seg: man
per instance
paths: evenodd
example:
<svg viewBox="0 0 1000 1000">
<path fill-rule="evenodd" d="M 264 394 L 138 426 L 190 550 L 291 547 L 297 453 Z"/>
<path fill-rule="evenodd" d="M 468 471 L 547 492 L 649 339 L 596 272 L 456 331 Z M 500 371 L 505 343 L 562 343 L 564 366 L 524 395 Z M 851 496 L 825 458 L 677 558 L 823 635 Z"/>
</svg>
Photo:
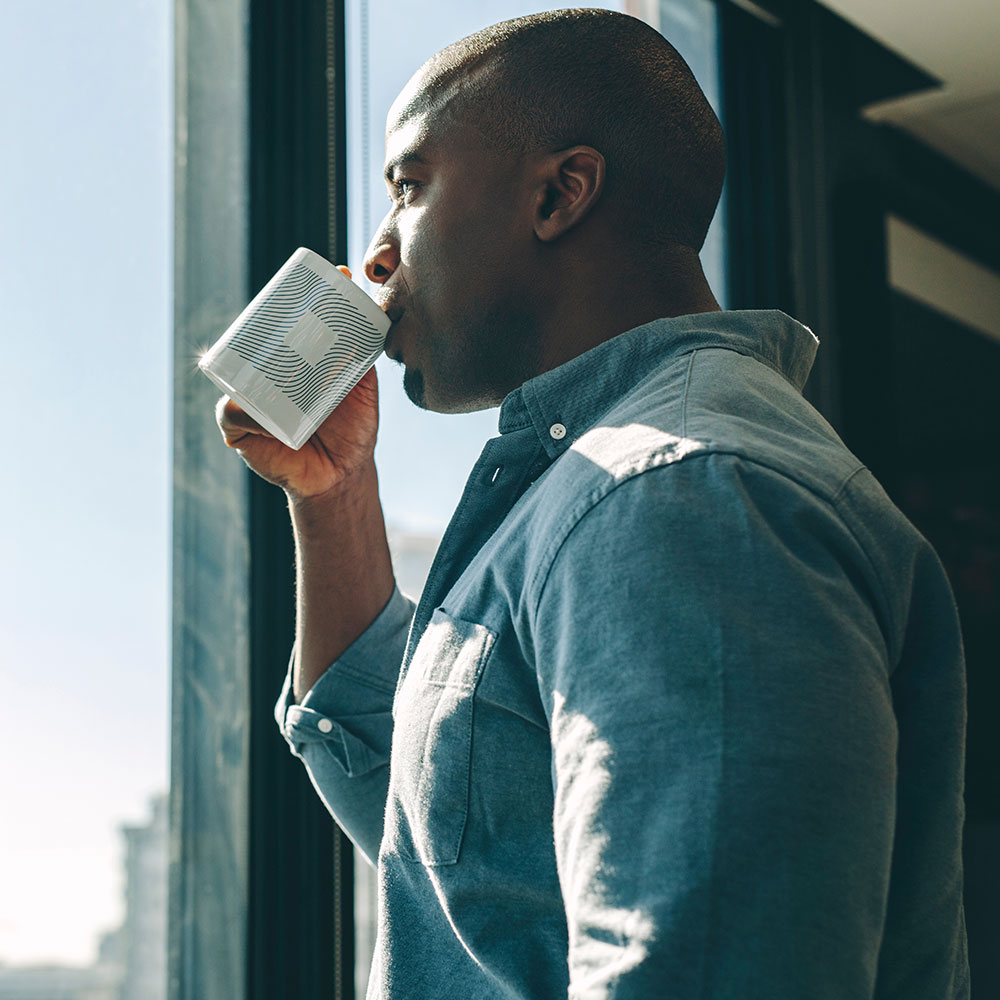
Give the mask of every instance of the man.
<svg viewBox="0 0 1000 1000">
<path fill-rule="evenodd" d="M 723 183 L 723 140 L 718 122 L 678 53 L 641 21 L 602 11 L 568 11 L 508 21 L 448 47 L 418 71 L 388 114 L 386 178 L 393 202 L 364 263 L 392 320 L 386 352 L 405 367 L 404 387 L 416 405 L 447 413 L 500 405 L 499 436 L 486 443 L 416 606 L 395 589 L 373 465 L 378 393 L 373 369 L 300 452 L 290 452 L 225 399 L 218 414 L 226 439 L 257 472 L 286 489 L 297 543 L 298 640 L 276 720 L 333 814 L 379 871 L 379 936 L 368 997 L 555 998 L 946 998 L 968 996 L 960 864 L 965 679 L 951 593 L 935 555 L 800 393 L 817 345 L 810 331 L 781 312 L 720 312 L 697 259 Z"/>
</svg>

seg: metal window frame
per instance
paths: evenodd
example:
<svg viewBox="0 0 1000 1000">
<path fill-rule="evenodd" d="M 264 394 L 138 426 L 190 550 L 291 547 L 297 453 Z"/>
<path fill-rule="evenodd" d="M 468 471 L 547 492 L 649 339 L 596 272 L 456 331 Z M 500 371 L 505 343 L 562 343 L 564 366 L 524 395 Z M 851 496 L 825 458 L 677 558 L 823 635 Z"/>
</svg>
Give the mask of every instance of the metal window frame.
<svg viewBox="0 0 1000 1000">
<path fill-rule="evenodd" d="M 252 475 L 249 488 L 251 535 L 251 781 L 248 1000 L 279 997 L 348 999 L 353 997 L 353 856 L 350 843 L 336 827 L 310 785 L 300 762 L 291 758 L 276 732 L 272 711 L 294 635 L 294 553 L 284 493 Z M 344 172 L 344 3 L 333 0 L 251 0 L 249 34 L 250 72 L 250 292 L 258 290 L 299 245 L 314 249 L 336 262 L 346 259 L 346 180 Z"/>
<path fill-rule="evenodd" d="M 168 994 L 172 1000 L 353 999 L 353 923 L 352 852 L 277 731 L 272 715 L 294 631 L 293 550 L 283 493 L 254 476 L 222 446 L 212 415 L 217 391 L 196 372 L 194 362 L 297 246 L 306 245 L 338 261 L 346 258 L 344 127 L 344 0 L 179 0 L 175 7 L 176 77 L 173 632 L 171 807 Z"/>
</svg>

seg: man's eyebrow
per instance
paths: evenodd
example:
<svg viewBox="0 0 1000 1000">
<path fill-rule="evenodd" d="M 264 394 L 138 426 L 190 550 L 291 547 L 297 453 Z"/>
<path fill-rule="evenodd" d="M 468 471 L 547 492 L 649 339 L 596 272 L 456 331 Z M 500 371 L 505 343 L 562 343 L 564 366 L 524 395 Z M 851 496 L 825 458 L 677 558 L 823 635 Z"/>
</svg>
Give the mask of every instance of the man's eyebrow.
<svg viewBox="0 0 1000 1000">
<path fill-rule="evenodd" d="M 384 176 L 386 181 L 390 182 L 395 170 L 411 163 L 425 164 L 427 161 L 418 152 L 412 151 L 401 154 L 385 164 Z"/>
</svg>

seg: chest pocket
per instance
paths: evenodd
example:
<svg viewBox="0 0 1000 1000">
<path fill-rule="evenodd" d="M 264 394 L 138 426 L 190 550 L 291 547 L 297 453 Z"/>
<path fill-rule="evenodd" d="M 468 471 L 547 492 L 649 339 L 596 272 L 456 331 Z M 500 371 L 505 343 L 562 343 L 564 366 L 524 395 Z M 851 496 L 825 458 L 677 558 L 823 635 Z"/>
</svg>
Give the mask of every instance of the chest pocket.
<svg viewBox="0 0 1000 1000">
<path fill-rule="evenodd" d="M 406 858 L 432 867 L 457 863 L 468 816 L 475 691 L 497 636 L 486 626 L 454 618 L 437 608 L 420 639 L 408 670 L 396 694 L 384 847 Z"/>
</svg>

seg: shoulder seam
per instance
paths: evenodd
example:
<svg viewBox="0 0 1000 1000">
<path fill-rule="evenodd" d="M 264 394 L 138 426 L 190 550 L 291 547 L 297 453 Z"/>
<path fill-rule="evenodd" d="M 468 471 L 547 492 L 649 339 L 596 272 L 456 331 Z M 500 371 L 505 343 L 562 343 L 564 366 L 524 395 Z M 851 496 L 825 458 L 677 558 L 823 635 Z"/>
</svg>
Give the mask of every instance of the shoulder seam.
<svg viewBox="0 0 1000 1000">
<path fill-rule="evenodd" d="M 684 387 L 681 406 L 681 433 L 683 437 L 687 437 L 687 419 L 688 397 L 694 360 L 699 351 L 695 350 L 691 352 L 685 376 Z"/>
<path fill-rule="evenodd" d="M 838 509 L 838 516 L 864 556 L 881 591 L 882 601 L 891 631 L 886 638 L 887 652 L 889 656 L 891 669 L 895 668 L 901 654 L 896 638 L 901 632 L 901 623 L 895 620 L 892 605 L 888 598 L 889 591 L 885 582 L 866 546 L 858 536 L 849 522 L 841 516 Z M 850 485 L 860 473 L 869 470 L 862 464 L 844 480 L 834 497 L 829 502 L 836 509 L 840 500 Z"/>
<path fill-rule="evenodd" d="M 859 463 L 857 467 L 845 478 L 831 499 L 831 503 L 836 503 L 840 498 L 854 478 L 867 468 L 863 463 Z"/>
</svg>

